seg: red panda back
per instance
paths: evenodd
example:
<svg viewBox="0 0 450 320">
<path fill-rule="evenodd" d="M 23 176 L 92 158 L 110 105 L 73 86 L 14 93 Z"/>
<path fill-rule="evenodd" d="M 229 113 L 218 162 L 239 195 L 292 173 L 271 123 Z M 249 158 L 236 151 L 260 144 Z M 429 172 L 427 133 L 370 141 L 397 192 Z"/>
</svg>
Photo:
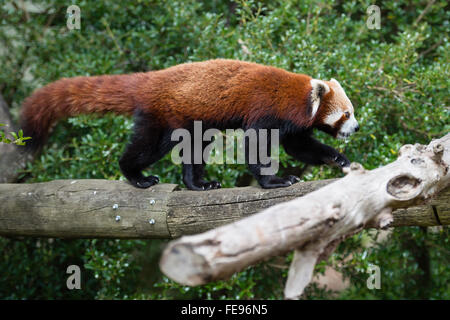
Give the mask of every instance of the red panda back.
<svg viewBox="0 0 450 320">
<path fill-rule="evenodd" d="M 188 120 L 199 120 L 221 122 L 233 118 L 241 118 L 248 124 L 264 116 L 272 116 L 292 121 L 298 125 L 307 125 L 310 120 L 306 114 L 307 108 L 308 93 L 311 88 L 309 83 L 310 77 L 305 75 L 291 73 L 278 68 L 234 60 L 217 59 L 203 62 L 189 63 L 175 66 L 168 69 L 144 74 L 146 81 L 139 82 L 134 90 L 134 95 L 142 108 L 157 114 L 161 121 L 166 121 L 172 127 L 182 127 Z"/>
<path fill-rule="evenodd" d="M 164 70 L 126 75 L 110 75 L 86 77 L 64 78 L 50 84 L 36 91 L 24 101 L 21 116 L 21 124 L 25 134 L 33 138 L 28 147 L 36 149 L 44 142 L 52 125 L 60 119 L 85 113 L 99 113 L 112 112 L 131 115 L 136 107 L 153 114 L 162 126 L 182 127 L 192 120 L 221 122 L 238 117 L 248 124 L 267 115 L 290 121 L 300 126 L 310 125 L 310 120 L 307 114 L 308 94 L 311 88 L 309 82 L 311 78 L 305 75 L 291 73 L 278 68 L 234 60 L 217 59 L 203 62 L 181 64 Z"/>
</svg>

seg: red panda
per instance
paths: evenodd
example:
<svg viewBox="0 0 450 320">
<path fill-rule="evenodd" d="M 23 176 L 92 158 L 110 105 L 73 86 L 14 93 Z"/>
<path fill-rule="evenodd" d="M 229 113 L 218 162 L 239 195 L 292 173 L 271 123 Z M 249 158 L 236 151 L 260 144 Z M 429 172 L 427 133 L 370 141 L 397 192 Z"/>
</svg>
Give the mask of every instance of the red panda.
<svg viewBox="0 0 450 320">
<path fill-rule="evenodd" d="M 175 144 L 171 139 L 171 133 L 178 128 L 192 129 L 193 121 L 202 121 L 204 129 L 210 128 L 279 129 L 281 142 L 287 153 L 299 160 L 311 164 L 336 164 L 342 167 L 349 165 L 349 160 L 333 148 L 319 142 L 312 137 L 312 130 L 316 128 L 338 138 L 346 137 L 359 129 L 352 104 L 337 80 L 325 81 L 314 79 L 307 75 L 293 73 L 274 67 L 234 60 L 217 59 L 202 62 L 188 63 L 175 66 L 163 70 L 125 75 L 107 75 L 86 77 L 64 78 L 54 82 L 36 91 L 24 101 L 21 114 L 21 124 L 25 135 L 33 137 L 27 148 L 37 152 L 46 140 L 51 126 L 61 119 L 84 113 L 101 113 L 112 112 L 135 116 L 134 134 L 119 162 L 122 173 L 135 187 L 146 188 L 160 181 L 156 176 L 142 176 L 142 170 L 163 157 Z M 203 180 L 204 164 L 183 164 L 183 180 L 189 189 L 200 190 L 219 188 L 221 184 L 215 181 L 209 182 Z M 267 188 L 285 187 L 300 180 L 295 176 L 281 177 L 260 174 L 261 163 L 247 165 L 262 187 Z"/>
</svg>

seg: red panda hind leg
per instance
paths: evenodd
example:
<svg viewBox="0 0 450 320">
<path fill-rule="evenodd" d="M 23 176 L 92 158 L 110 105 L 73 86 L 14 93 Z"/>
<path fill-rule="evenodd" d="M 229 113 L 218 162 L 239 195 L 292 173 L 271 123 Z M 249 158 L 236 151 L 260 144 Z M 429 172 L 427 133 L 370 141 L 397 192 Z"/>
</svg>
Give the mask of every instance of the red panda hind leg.
<svg viewBox="0 0 450 320">
<path fill-rule="evenodd" d="M 141 171 L 161 159 L 167 153 L 173 148 L 174 144 L 169 143 L 171 131 L 160 127 L 152 115 L 137 110 L 135 114 L 135 120 L 134 131 L 130 141 L 119 161 L 120 168 L 125 177 L 129 180 L 131 184 L 139 188 L 147 188 L 158 183 L 160 178 L 153 176 L 144 176 Z"/>
<path fill-rule="evenodd" d="M 203 180 L 204 172 L 205 160 L 202 156 L 202 164 L 187 164 L 183 163 L 182 173 L 183 175 L 183 181 L 188 189 L 193 190 L 201 191 L 221 188 L 220 182 L 216 181 L 207 181 Z M 202 155 L 205 148 L 210 142 L 203 140 Z M 191 160 L 194 159 L 194 147 L 192 144 L 191 149 Z"/>
</svg>

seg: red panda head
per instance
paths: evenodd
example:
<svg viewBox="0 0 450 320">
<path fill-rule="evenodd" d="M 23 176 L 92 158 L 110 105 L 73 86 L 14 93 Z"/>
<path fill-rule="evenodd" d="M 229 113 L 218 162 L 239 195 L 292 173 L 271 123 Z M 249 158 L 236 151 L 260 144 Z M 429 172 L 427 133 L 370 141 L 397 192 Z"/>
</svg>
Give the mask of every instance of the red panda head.
<svg viewBox="0 0 450 320">
<path fill-rule="evenodd" d="M 353 106 L 343 89 L 337 80 L 333 79 L 329 81 L 324 81 L 315 79 L 311 79 L 310 82 L 312 87 L 310 95 L 311 106 L 312 110 L 311 115 L 313 119 L 313 126 L 337 138 L 344 139 L 360 129 L 357 120 L 355 119 Z"/>
</svg>

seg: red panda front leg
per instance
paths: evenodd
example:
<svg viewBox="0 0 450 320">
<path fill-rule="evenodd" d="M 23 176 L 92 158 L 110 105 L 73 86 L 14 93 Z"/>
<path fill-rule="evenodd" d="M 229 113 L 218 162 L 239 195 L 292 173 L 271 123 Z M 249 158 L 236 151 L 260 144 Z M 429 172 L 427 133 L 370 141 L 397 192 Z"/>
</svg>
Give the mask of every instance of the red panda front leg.
<svg viewBox="0 0 450 320">
<path fill-rule="evenodd" d="M 304 133 L 302 134 L 292 134 L 284 137 L 282 143 L 287 153 L 296 159 L 308 164 L 315 165 L 320 165 L 325 164 L 338 166 L 342 168 L 350 165 L 350 161 L 342 154 L 330 146 L 324 144 L 311 137 L 309 133 Z"/>
<path fill-rule="evenodd" d="M 245 159 L 248 167 L 250 171 L 262 188 L 268 189 L 273 188 L 287 187 L 300 181 L 300 180 L 297 176 L 291 175 L 284 177 L 279 177 L 274 174 L 261 174 L 263 173 L 262 169 L 271 167 L 271 163 L 265 164 L 261 164 L 259 145 L 260 147 L 260 138 L 259 129 L 256 129 L 257 132 L 256 137 L 256 145 L 251 145 L 250 140 L 248 136 L 245 137 Z M 267 139 L 267 147 L 266 145 L 267 156 L 270 157 L 271 155 L 271 142 L 270 135 L 268 135 Z M 254 159 L 256 159 L 256 163 L 252 163 Z M 251 155 L 254 151 L 257 154 Z M 270 161 L 274 161 L 273 159 Z"/>
</svg>

